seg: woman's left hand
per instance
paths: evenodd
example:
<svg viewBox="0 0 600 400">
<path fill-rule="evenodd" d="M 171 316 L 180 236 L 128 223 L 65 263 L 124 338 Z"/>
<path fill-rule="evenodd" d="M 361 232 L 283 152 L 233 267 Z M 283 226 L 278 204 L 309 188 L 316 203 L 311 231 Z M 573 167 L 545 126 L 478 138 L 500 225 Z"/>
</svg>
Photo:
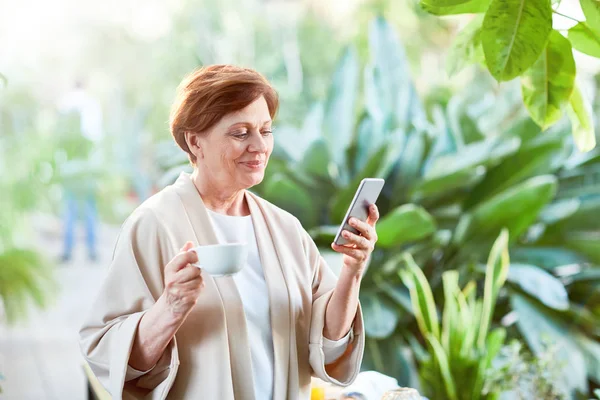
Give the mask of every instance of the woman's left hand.
<svg viewBox="0 0 600 400">
<path fill-rule="evenodd" d="M 342 236 L 346 239 L 348 243 L 343 245 L 338 245 L 332 242 L 332 248 L 337 252 L 344 254 L 343 259 L 343 266 L 352 270 L 350 271 L 357 274 L 362 274 L 366 265 L 368 259 L 372 252 L 377 241 L 377 235 L 375 225 L 379 218 L 379 213 L 376 205 L 372 204 L 369 208 L 369 215 L 366 222 L 361 221 L 356 218 L 350 218 L 349 223 L 354 228 L 359 231 L 360 235 L 355 234 L 346 230 L 342 230 Z"/>
</svg>

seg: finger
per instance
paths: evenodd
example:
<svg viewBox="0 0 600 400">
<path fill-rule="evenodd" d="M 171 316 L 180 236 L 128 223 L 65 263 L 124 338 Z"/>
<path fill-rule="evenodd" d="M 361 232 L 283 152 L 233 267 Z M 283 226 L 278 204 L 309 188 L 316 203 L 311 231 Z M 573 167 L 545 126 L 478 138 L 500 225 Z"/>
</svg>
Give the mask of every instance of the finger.
<svg viewBox="0 0 600 400">
<path fill-rule="evenodd" d="M 198 262 L 198 257 L 196 252 L 188 250 L 179 254 L 173 258 L 171 262 L 168 264 L 168 268 L 174 271 L 178 271 L 184 268 L 189 264 L 194 264 Z"/>
<path fill-rule="evenodd" d="M 369 207 L 369 214 L 367 220 L 367 224 L 373 227 L 374 227 L 379 218 L 379 212 L 378 208 L 375 204 L 371 204 Z"/>
<path fill-rule="evenodd" d="M 360 220 L 356 218 L 352 217 L 349 221 L 349 225 L 358 230 L 362 236 L 366 237 L 368 239 L 366 240 L 371 240 L 373 236 L 373 230 L 372 226 L 363 221 Z"/>
<path fill-rule="evenodd" d="M 359 249 L 346 247 L 338 245 L 333 243 L 332 246 L 333 250 L 340 253 L 347 255 L 355 259 L 360 262 L 364 262 L 365 261 L 367 257 L 364 251 Z"/>
<path fill-rule="evenodd" d="M 176 273 L 173 280 L 178 283 L 182 283 L 201 277 L 201 269 L 193 265 L 189 264 L 184 267 L 178 271 Z"/>
<path fill-rule="evenodd" d="M 366 237 L 357 235 L 349 231 L 345 230 L 342 232 L 342 236 L 350 243 L 356 245 L 356 248 L 371 251 L 372 249 L 372 245 L 371 243 Z"/>
<path fill-rule="evenodd" d="M 186 282 L 184 283 L 178 284 L 173 288 L 182 296 L 183 296 L 187 293 L 193 292 L 199 290 L 197 289 L 203 287 L 204 283 L 203 279 L 200 277 L 197 278 Z"/>
<path fill-rule="evenodd" d="M 193 242 L 189 241 L 188 240 L 182 248 L 181 247 L 181 252 L 185 252 L 193 248 L 194 247 Z"/>
</svg>

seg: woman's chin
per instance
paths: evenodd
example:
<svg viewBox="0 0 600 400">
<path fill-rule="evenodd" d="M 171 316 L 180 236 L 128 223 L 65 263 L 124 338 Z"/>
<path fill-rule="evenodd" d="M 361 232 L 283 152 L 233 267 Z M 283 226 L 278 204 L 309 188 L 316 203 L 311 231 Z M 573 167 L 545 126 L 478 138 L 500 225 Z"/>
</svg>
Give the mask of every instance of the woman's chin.
<svg viewBox="0 0 600 400">
<path fill-rule="evenodd" d="M 258 172 L 247 173 L 243 178 L 244 186 L 248 188 L 255 186 L 259 184 L 263 181 L 264 177 L 264 171 L 256 171 Z"/>
</svg>

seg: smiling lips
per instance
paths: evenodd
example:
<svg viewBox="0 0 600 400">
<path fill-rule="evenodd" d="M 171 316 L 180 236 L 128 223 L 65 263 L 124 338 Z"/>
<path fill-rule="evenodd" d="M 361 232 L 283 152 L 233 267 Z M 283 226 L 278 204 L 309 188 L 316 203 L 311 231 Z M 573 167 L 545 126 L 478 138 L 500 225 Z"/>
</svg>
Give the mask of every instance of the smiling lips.
<svg viewBox="0 0 600 400">
<path fill-rule="evenodd" d="M 260 169 L 264 165 L 262 161 L 258 160 L 256 160 L 252 161 L 243 162 L 241 163 L 252 169 Z"/>
</svg>

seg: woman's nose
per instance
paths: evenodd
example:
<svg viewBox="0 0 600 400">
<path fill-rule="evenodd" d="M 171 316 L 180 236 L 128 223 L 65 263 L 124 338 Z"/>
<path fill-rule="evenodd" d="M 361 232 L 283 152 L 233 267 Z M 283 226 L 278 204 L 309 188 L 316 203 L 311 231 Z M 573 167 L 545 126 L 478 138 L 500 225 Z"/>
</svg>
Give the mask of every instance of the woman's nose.
<svg viewBox="0 0 600 400">
<path fill-rule="evenodd" d="M 259 133 L 258 135 L 253 135 L 253 138 L 249 145 L 248 151 L 252 152 L 265 152 L 267 149 L 267 145 L 266 141 L 267 139 L 262 136 L 263 135 Z"/>
</svg>

